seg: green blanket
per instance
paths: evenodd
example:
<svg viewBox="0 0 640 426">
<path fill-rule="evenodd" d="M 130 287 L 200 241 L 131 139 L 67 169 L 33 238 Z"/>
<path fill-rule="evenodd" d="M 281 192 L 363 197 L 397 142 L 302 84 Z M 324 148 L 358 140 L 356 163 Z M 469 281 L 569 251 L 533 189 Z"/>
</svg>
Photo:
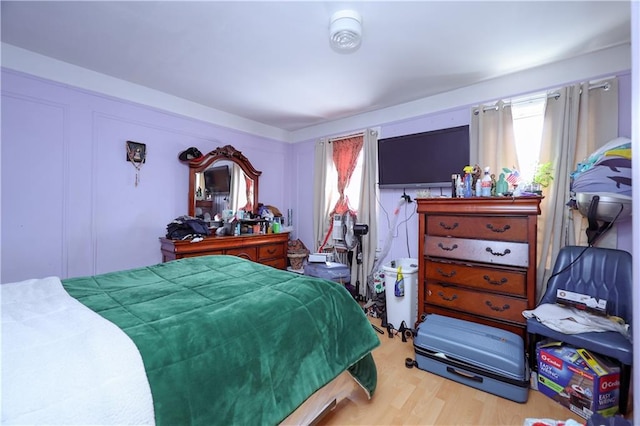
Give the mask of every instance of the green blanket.
<svg viewBox="0 0 640 426">
<path fill-rule="evenodd" d="M 63 285 L 73 297 L 118 326 L 132 338 L 141 353 L 152 392 L 157 425 L 200 424 L 250 425 L 279 423 L 314 392 L 347 369 L 371 395 L 377 383 L 376 368 L 370 353 L 380 342 L 362 310 L 345 289 L 337 283 L 287 272 L 231 256 L 204 256 L 179 260 L 143 268 L 64 280 Z"/>
</svg>

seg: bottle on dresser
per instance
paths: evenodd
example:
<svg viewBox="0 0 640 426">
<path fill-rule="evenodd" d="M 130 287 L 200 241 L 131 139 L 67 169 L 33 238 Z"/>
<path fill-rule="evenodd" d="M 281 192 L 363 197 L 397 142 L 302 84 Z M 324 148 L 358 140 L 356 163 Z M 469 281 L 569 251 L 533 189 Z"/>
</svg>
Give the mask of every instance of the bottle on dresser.
<svg viewBox="0 0 640 426">
<path fill-rule="evenodd" d="M 490 197 L 491 195 L 492 182 L 490 174 L 490 167 L 485 167 L 484 171 L 484 175 L 481 181 L 481 191 L 480 195 L 484 197 Z"/>
</svg>

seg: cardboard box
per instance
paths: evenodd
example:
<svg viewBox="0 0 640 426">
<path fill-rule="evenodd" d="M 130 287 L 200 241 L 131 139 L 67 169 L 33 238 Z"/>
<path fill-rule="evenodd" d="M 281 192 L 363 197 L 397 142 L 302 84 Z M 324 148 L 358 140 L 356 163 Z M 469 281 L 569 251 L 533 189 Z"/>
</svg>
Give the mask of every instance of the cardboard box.
<svg viewBox="0 0 640 426">
<path fill-rule="evenodd" d="M 599 315 L 606 315 L 607 300 L 603 299 L 597 299 L 588 295 L 572 292 L 562 289 L 557 289 L 556 302 L 563 305 L 575 307 L 575 308 Z"/>
<path fill-rule="evenodd" d="M 588 420 L 593 413 L 598 413 L 603 416 L 613 416 L 618 410 L 620 387 L 620 368 L 610 360 L 595 355 L 588 351 L 558 342 L 546 341 L 539 342 L 536 350 L 538 366 L 538 390 L 568 408 L 573 412 Z"/>
</svg>

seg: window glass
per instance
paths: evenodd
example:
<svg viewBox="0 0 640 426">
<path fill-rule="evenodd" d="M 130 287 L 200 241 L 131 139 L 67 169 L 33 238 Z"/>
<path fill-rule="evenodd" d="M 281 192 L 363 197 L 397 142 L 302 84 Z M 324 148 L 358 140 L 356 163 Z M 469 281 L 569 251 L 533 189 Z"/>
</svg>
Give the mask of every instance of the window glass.
<svg viewBox="0 0 640 426">
<path fill-rule="evenodd" d="M 516 151 L 520 168 L 520 178 L 522 182 L 531 182 L 539 159 L 546 102 L 546 95 L 541 95 L 522 101 L 514 101 L 511 106 L 512 110 L 513 124 L 516 147 Z"/>
</svg>

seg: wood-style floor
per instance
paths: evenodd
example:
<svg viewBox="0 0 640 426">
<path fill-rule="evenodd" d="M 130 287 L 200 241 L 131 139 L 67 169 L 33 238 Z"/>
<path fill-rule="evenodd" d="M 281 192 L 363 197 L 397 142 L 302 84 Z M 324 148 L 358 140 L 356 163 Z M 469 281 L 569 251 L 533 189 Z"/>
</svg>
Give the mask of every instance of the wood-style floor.
<svg viewBox="0 0 640 426">
<path fill-rule="evenodd" d="M 452 381 L 416 368 L 409 369 L 405 367 L 405 358 L 414 358 L 413 341 L 402 342 L 400 335 L 393 338 L 379 334 L 382 345 L 372 352 L 378 368 L 378 379 L 377 388 L 372 399 L 368 401 L 363 392 L 358 392 L 349 399 L 344 400 L 321 420 L 320 425 L 513 425 L 522 426 L 527 418 L 542 418 L 560 420 L 572 419 L 582 423 L 586 421 L 541 393 L 534 390 L 529 391 L 528 401 L 524 404 L 514 402 Z M 370 318 L 373 324 L 379 325 L 381 320 Z"/>
</svg>

